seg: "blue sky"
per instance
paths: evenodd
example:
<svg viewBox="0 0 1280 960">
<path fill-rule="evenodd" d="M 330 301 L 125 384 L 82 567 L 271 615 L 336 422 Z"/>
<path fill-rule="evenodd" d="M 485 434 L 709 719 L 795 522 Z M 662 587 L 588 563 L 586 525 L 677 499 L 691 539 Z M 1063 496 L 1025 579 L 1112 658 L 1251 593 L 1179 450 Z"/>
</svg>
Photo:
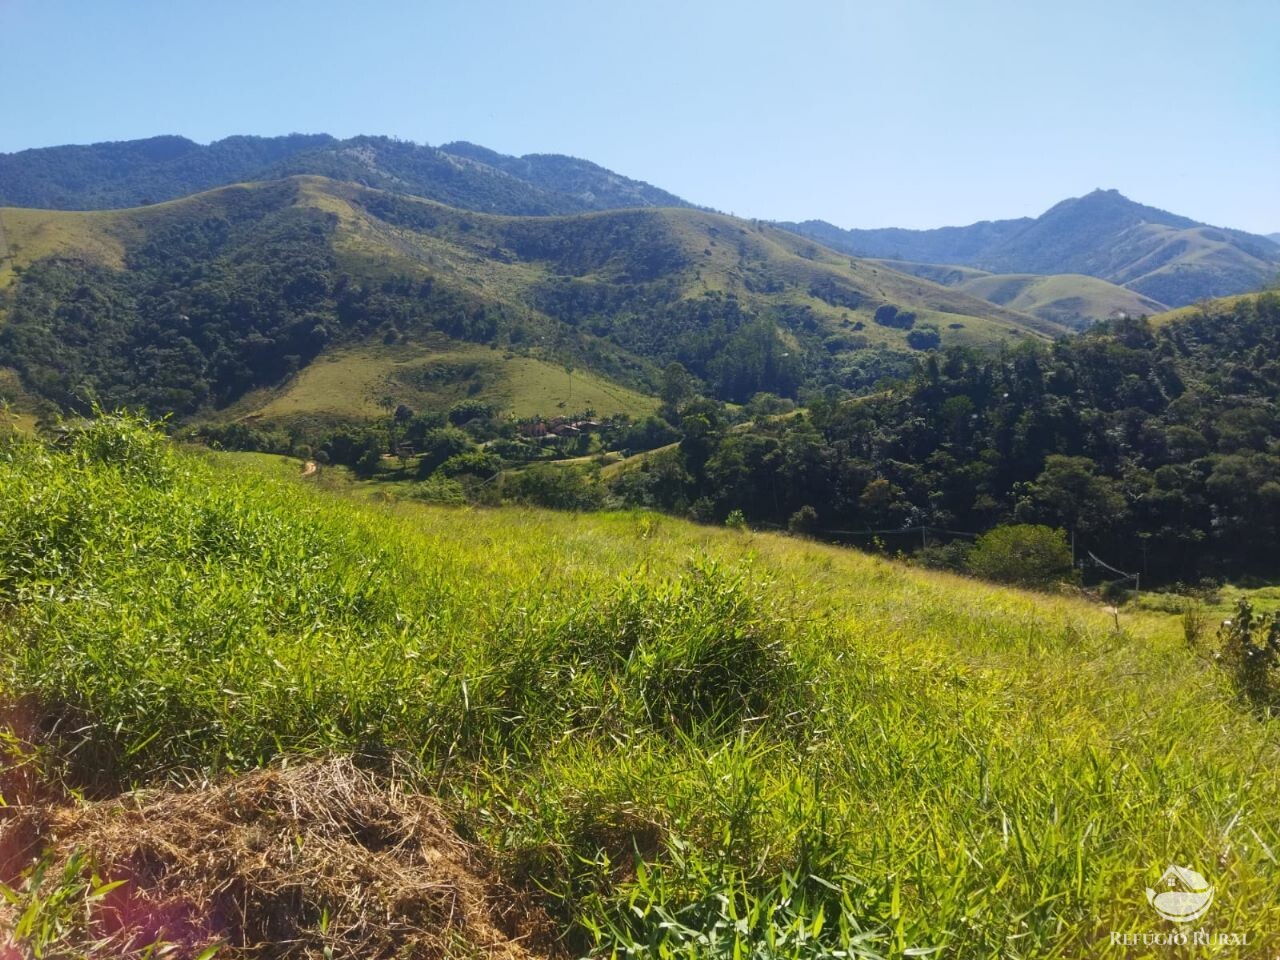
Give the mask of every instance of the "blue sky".
<svg viewBox="0 0 1280 960">
<path fill-rule="evenodd" d="M 1204 221 L 1262 232 L 1280 231 L 1280 4 L 1273 0 L 1044 2 L 751 0 L 505 2 L 362 2 L 0 0 L 0 150 L 177 133 L 204 142 L 234 133 L 382 133 L 433 144 L 464 138 L 508 153 L 561 152 L 582 156 L 719 209 L 759 218 L 824 218 L 844 226 L 935 226 L 1038 213 L 1057 201 L 1101 186 Z"/>
</svg>

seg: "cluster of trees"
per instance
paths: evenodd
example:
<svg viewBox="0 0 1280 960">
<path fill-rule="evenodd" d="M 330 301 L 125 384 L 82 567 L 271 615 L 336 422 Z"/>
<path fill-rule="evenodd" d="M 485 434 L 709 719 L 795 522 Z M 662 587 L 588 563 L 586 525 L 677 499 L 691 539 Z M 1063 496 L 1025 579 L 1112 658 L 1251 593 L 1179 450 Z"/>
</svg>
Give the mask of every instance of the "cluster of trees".
<svg viewBox="0 0 1280 960">
<path fill-rule="evenodd" d="M 796 416 L 757 419 L 748 429 L 732 423 L 723 405 L 704 398 L 689 400 L 674 417 L 682 438 L 678 447 L 619 479 L 615 494 L 625 501 L 722 521 L 737 510 L 749 521 L 783 524 L 807 507 L 817 530 L 883 531 L 924 527 L 979 533 L 1012 522 L 1058 527 L 1078 541 L 1077 557 L 1093 550 L 1114 564 L 1156 580 L 1194 580 L 1207 575 L 1280 574 L 1280 372 L 1280 295 L 1268 294 L 1238 302 L 1227 316 L 1202 314 L 1157 328 L 1144 320 L 1121 320 L 1049 346 L 1026 343 L 993 356 L 958 349 L 925 357 L 910 377 L 859 399 L 829 389 Z"/>
</svg>

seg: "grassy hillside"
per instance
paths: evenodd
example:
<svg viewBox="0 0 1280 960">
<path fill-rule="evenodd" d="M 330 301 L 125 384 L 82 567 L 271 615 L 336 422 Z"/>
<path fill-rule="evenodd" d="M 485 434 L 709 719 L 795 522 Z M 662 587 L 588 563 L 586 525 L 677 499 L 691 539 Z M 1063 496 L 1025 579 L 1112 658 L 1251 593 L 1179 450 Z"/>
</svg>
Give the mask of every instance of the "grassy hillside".
<svg viewBox="0 0 1280 960">
<path fill-rule="evenodd" d="M 1 683 L 17 738 L 2 741 L 10 752 L 35 739 L 17 800 L 44 812 L 0 820 L 0 849 L 20 830 L 60 823 L 99 851 L 98 876 L 132 883 L 143 927 L 162 903 L 183 957 L 262 919 L 260 902 L 217 882 L 222 830 L 186 847 L 158 848 L 108 801 L 83 813 L 58 784 L 104 797 L 129 784 L 186 783 L 198 771 L 224 776 L 307 755 L 349 754 L 397 787 L 381 802 L 343 776 L 344 794 L 307 792 L 300 812 L 260 779 L 249 779 L 235 800 L 285 824 L 325 816 L 330 804 L 400 816 L 406 792 L 426 791 L 499 876 L 547 911 L 570 954 L 618 949 L 630 956 L 732 957 L 773 943 L 771 956 L 848 956 L 1131 957 L 1112 932 L 1165 931 L 1143 895 L 1170 862 L 1202 870 L 1217 890 L 1205 927 L 1250 938 L 1216 956 L 1265 956 L 1276 947 L 1280 779 L 1275 732 L 1234 701 L 1212 661 L 1187 648 L 1175 618 L 1155 613 L 1112 615 L 1079 600 L 1018 593 L 799 540 L 700 527 L 646 513 L 581 515 L 354 504 L 290 481 L 180 454 L 133 428 L 99 424 L 59 452 L 21 444 L 0 457 Z M 372 928 L 409 934 L 417 900 L 364 901 L 315 865 L 311 831 L 274 855 L 296 870 L 292 906 L 276 904 L 275 928 L 310 950 L 346 956 Z M 34 929 L 83 945 L 96 909 L 73 864 L 50 901 L 18 877 L 17 909 L 63 919 Z M 174 819 L 193 803 L 228 803 L 236 782 L 209 801 L 197 780 L 187 793 L 154 795 L 152 831 L 194 842 Z M 384 828 L 340 835 L 365 852 L 363 888 L 386 892 Z M 165 864 L 213 892 L 193 928 L 190 890 L 166 880 Z M 150 849 L 155 869 L 140 872 L 128 850 Z M 93 820 L 115 823 L 114 843 L 103 843 Z"/>
<path fill-rule="evenodd" d="M 674 285 L 675 290 L 642 290 L 641 295 L 690 299 L 707 294 L 731 294 L 763 314 L 815 318 L 824 329 L 835 331 L 845 319 L 869 321 L 876 307 L 887 301 L 918 310 L 922 320 L 963 321 L 966 328 L 945 334 L 958 342 L 990 344 L 1015 332 L 1059 333 L 1061 329 L 894 271 L 854 261 L 774 228 L 706 211 L 674 208 L 537 219 L 465 215 L 426 201 L 390 197 L 350 185 L 312 178 L 301 182 L 308 201 L 340 215 L 339 249 L 354 259 L 447 270 L 500 298 L 547 304 L 548 312 L 588 317 L 609 311 L 608 298 L 629 294 L 627 286 Z M 869 328 L 862 331 L 873 343 L 903 344 L 903 332 Z"/>
<path fill-rule="evenodd" d="M 80 257 L 118 269 L 123 266 L 124 244 L 114 228 L 119 218 L 111 212 L 96 214 L 11 208 L 0 208 L 0 290 L 16 281 L 15 270 L 47 257 Z"/>
<path fill-rule="evenodd" d="M 995 274 L 969 267 L 891 260 L 876 260 L 886 267 L 944 284 L 989 301 L 1069 328 L 1078 329 L 1122 313 L 1131 316 L 1153 315 L 1168 310 L 1165 305 L 1117 284 L 1082 274 Z"/>
<path fill-rule="evenodd" d="M 336 350 L 325 354 L 277 390 L 250 395 L 235 409 L 250 418 L 285 423 L 302 416 L 354 421 L 384 417 L 402 403 L 416 410 L 447 410 L 460 400 L 472 398 L 489 402 L 499 410 L 522 418 L 592 409 L 601 417 L 624 413 L 639 415 L 657 407 L 657 399 L 635 392 L 585 370 L 567 371 L 563 365 L 442 338 L 427 338 L 423 343 L 412 345 L 368 345 Z"/>
<path fill-rule="evenodd" d="M 1086 326 L 1093 322 L 1123 314 L 1131 316 L 1153 315 L 1165 311 L 1165 305 L 1128 289 L 1097 278 L 1076 274 L 1045 276 L 1026 274 L 994 274 L 968 280 L 958 285 L 960 289 L 993 302 L 1073 328 Z"/>
<path fill-rule="evenodd" d="M 20 371 L 27 389 L 65 407 L 83 407 L 92 395 L 105 405 L 131 404 L 183 415 L 223 407 L 255 389 L 277 388 L 320 355 L 381 342 L 417 348 L 426 362 L 439 335 L 489 345 L 555 368 L 567 363 L 642 393 L 655 390 L 662 367 L 678 360 L 704 382 L 709 393 L 740 402 L 761 390 L 794 395 L 802 386 L 860 385 L 909 367 L 913 352 L 939 343 L 991 347 L 1011 339 L 1055 335 L 1064 328 L 915 277 L 844 257 L 772 227 L 693 209 L 634 210 L 539 218 L 484 215 L 314 176 L 228 188 L 144 208 L 91 213 L 0 210 L 10 249 L 0 361 Z M 887 304 L 899 309 L 901 323 L 875 323 L 876 310 Z M 508 369 L 513 381 L 528 381 L 537 364 L 521 362 Z M 365 404 L 367 398 L 338 396 L 335 411 Z M 554 385 L 530 403 L 560 402 Z M 528 390 L 509 384 L 500 390 L 517 399 Z"/>
<path fill-rule="evenodd" d="M 1218 298 L 1162 312 L 1151 317 L 1152 324 L 1159 328 L 1179 321 L 1184 321 L 1202 316 L 1230 318 L 1238 306 L 1246 304 L 1253 298 L 1248 294 Z"/>
<path fill-rule="evenodd" d="M 1266 237 L 1210 226 L 1129 200 L 1113 190 L 1096 190 L 1086 196 L 1062 201 L 1040 216 L 928 230 L 842 230 L 819 220 L 785 226 L 855 255 L 886 257 L 939 264 L 959 264 L 1001 274 L 1084 274 L 1118 284 L 1158 302 L 1178 306 L 1204 298 L 1257 291 L 1273 280 L 1280 267 L 1280 247 Z"/>
</svg>

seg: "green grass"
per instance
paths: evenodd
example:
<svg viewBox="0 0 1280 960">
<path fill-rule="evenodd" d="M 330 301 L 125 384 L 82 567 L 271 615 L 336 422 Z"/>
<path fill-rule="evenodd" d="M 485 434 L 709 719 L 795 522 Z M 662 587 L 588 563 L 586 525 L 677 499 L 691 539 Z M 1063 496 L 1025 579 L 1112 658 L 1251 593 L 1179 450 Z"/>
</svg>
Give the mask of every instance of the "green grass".
<svg viewBox="0 0 1280 960">
<path fill-rule="evenodd" d="M 283 755 L 346 750 L 442 797 L 464 831 L 484 844 L 508 876 L 531 885 L 568 931 L 574 951 L 619 949 L 627 956 L 829 956 L 833 948 L 897 958 L 933 948 L 963 958 L 1130 957 L 1109 932 L 1164 929 L 1142 893 L 1171 862 L 1201 869 L 1218 887 L 1207 927 L 1251 933 L 1255 947 L 1216 956 L 1264 956 L 1280 925 L 1280 763 L 1275 728 L 1237 705 L 1219 670 L 1185 648 L 1176 616 L 1142 611 L 1112 616 L 1080 600 L 1008 590 L 803 540 L 702 527 L 648 513 L 574 514 L 358 503 L 296 481 L 280 461 L 181 454 L 137 429 L 100 426 L 62 453 L 19 442 L 0 458 L 0 689 L 65 717 L 62 772 L 76 784 L 154 783 L 201 770 L 250 769 Z"/>
<path fill-rule="evenodd" d="M 1108 319 L 1119 311 L 1134 317 L 1156 314 L 1168 310 L 1165 305 L 1128 289 L 1098 278 L 1077 274 L 1042 276 L 1027 274 L 996 274 L 970 279 L 958 284 L 958 288 L 987 300 L 1070 327 L 1086 326 L 1093 321 Z"/>
<path fill-rule="evenodd" d="M 1142 609 L 1177 614 L 1190 607 L 1202 612 L 1208 619 L 1207 626 L 1212 629 L 1235 611 L 1240 600 L 1247 600 L 1259 613 L 1280 610 L 1280 586 L 1271 586 L 1247 588 L 1228 584 L 1214 590 L 1207 596 L 1190 597 L 1166 592 L 1149 592 L 1140 597 L 1138 604 Z"/>
<path fill-rule="evenodd" d="M 279 390 L 250 396 L 235 409 L 243 416 L 281 423 L 301 417 L 357 420 L 384 417 L 403 402 L 418 412 L 445 412 L 460 400 L 472 398 L 493 402 L 500 410 L 518 417 L 549 416 L 592 409 L 601 417 L 622 413 L 641 416 L 655 410 L 658 401 L 580 368 L 569 373 L 565 367 L 539 359 L 432 336 L 414 344 L 368 345 L 332 351 L 309 365 Z"/>
</svg>

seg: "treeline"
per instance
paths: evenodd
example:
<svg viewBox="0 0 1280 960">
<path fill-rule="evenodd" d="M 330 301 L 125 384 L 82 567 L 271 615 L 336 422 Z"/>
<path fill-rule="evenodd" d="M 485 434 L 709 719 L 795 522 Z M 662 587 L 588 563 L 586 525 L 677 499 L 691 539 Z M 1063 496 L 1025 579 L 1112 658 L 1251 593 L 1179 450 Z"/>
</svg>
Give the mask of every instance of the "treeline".
<svg viewBox="0 0 1280 960">
<path fill-rule="evenodd" d="M 757 419 L 749 430 L 733 426 L 724 406 L 702 398 L 685 402 L 674 417 L 682 438 L 678 449 L 660 455 L 618 480 L 615 493 L 623 502 L 667 509 L 717 523 L 739 512 L 747 521 L 786 524 L 800 514 L 813 530 L 872 531 L 926 526 L 977 533 L 1012 522 L 1046 524 L 1074 534 L 1079 546 L 1154 581 L 1193 580 L 1206 576 L 1280 573 L 1280 343 L 1280 295 L 1266 294 L 1236 303 L 1226 315 L 1205 313 L 1158 328 L 1143 320 L 1121 320 L 1049 346 L 1025 344 L 992 356 L 957 349 L 923 358 L 910 377 L 868 397 L 850 399 L 833 390 L 811 399 L 808 410 L 793 416 Z"/>
</svg>

